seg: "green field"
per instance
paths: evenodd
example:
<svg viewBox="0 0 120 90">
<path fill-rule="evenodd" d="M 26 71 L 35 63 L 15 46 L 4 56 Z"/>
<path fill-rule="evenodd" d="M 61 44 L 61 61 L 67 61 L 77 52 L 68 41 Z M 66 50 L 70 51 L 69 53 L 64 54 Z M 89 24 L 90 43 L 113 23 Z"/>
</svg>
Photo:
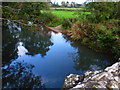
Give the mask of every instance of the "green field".
<svg viewBox="0 0 120 90">
<path fill-rule="evenodd" d="M 79 16 L 75 13 L 78 11 L 60 11 L 55 10 L 51 11 L 41 11 L 44 12 L 50 12 L 56 16 L 57 16 L 61 19 L 66 19 L 73 18 L 77 18 Z M 90 12 L 80 12 L 83 14 L 90 14 Z"/>
<path fill-rule="evenodd" d="M 76 12 L 70 11 L 48 11 L 55 15 L 59 17 L 61 19 L 76 18 L 79 16 L 74 13 Z"/>
<path fill-rule="evenodd" d="M 66 8 L 59 7 L 55 8 L 49 8 L 52 10 L 83 10 L 83 8 Z"/>
<path fill-rule="evenodd" d="M 55 16 L 57 17 L 53 18 L 53 21 L 49 21 L 52 22 L 47 25 L 49 26 L 53 26 L 54 27 L 59 25 L 63 23 L 65 21 L 63 20 L 72 19 L 77 19 L 75 18 L 80 19 L 86 18 L 84 17 L 88 14 L 90 14 L 90 12 L 76 11 L 72 11 L 58 10 L 43 10 L 45 11 L 41 11 L 41 13 L 51 13 Z M 56 18 L 58 18 L 58 21 L 56 21 Z M 82 14 L 77 14 L 79 12 Z M 49 20 L 48 18 L 47 20 Z"/>
</svg>

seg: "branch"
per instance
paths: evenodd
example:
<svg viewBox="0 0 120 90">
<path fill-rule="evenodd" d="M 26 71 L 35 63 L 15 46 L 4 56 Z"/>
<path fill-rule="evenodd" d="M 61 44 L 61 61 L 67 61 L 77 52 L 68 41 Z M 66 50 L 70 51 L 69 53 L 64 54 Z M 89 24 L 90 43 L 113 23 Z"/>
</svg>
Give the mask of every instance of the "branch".
<svg viewBox="0 0 120 90">
<path fill-rule="evenodd" d="M 1 6 L 1 8 L 7 8 L 11 10 L 21 11 L 20 10 L 22 9 L 15 9 L 8 6 Z"/>
<path fill-rule="evenodd" d="M 21 24 L 25 26 L 38 26 L 40 24 L 37 24 L 29 25 L 22 22 L 21 21 L 23 20 L 12 20 L 4 18 L 0 18 L 0 20 L 9 20 L 13 22 Z"/>
</svg>

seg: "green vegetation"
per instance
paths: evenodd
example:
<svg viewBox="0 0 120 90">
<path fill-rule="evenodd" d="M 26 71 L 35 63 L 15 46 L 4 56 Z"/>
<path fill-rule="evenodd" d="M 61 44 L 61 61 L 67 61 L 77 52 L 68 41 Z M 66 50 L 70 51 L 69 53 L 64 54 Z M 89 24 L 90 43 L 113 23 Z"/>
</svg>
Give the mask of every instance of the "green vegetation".
<svg viewBox="0 0 120 90">
<path fill-rule="evenodd" d="M 96 88 L 96 86 L 94 85 L 90 88 Z"/>
<path fill-rule="evenodd" d="M 68 33 L 67 34 L 68 36 L 74 40 L 78 40 L 79 41 L 83 44 L 86 45 L 91 48 L 99 52 L 102 52 L 111 53 L 115 55 L 116 59 L 118 59 L 120 55 L 120 29 L 119 31 L 120 25 L 120 13 L 118 8 L 120 7 L 120 2 L 118 3 L 111 2 L 107 3 L 99 3 L 95 2 L 97 3 L 91 3 L 87 4 L 85 8 L 91 12 L 90 14 L 85 14 L 87 15 L 80 13 L 82 12 L 78 12 L 80 18 L 82 14 L 82 16 L 84 17 L 79 20 L 75 21 L 74 23 L 70 21 L 68 21 L 65 23 L 63 23 L 63 27 L 65 27 Z M 70 25 L 68 28 L 67 26 L 70 24 Z"/>
<path fill-rule="evenodd" d="M 64 25 L 65 27 L 62 28 L 66 29 L 66 27 L 69 27 L 72 23 L 70 22 L 72 20 L 72 21 L 75 21 L 76 19 L 82 19 L 85 15 L 89 15 L 90 14 L 90 12 L 83 12 L 81 11 L 81 15 L 78 14 L 78 11 L 65 11 L 63 10 L 63 11 L 60 10 L 60 11 L 55 11 L 55 10 L 44 10 L 44 11 L 41 11 L 41 13 L 43 13 L 43 14 L 51 14 L 51 15 L 48 15 L 48 17 L 46 16 L 45 18 L 46 18 L 47 21 L 49 21 L 49 19 L 47 19 L 48 17 L 51 17 L 51 22 L 49 23 L 49 22 L 47 23 L 48 26 L 52 26 L 54 27 L 60 25 L 60 24 L 65 24 L 68 23 L 67 25 Z M 51 16 L 53 16 L 54 18 L 52 18 Z"/>
<path fill-rule="evenodd" d="M 49 21 L 48 17 L 52 18 L 51 19 L 50 21 L 52 22 L 48 22 L 47 25 L 49 26 L 53 26 L 54 27 L 59 25 L 63 23 L 65 20 L 78 18 L 78 14 L 77 16 L 73 10 L 73 12 L 69 11 L 50 11 L 46 10 L 48 11 L 45 10 L 40 12 L 44 15 L 48 14 L 49 15 L 45 17 L 47 22 L 48 21 Z M 51 14 L 51 15 L 50 16 L 50 14 Z M 44 19 L 44 21 L 45 21 L 45 20 Z"/>
<path fill-rule="evenodd" d="M 30 21 L 36 23 L 40 22 L 42 19 L 41 15 L 43 14 L 38 11 L 43 10 L 45 10 L 50 8 L 49 4 L 46 2 L 38 2 L 40 3 L 32 2 L 27 3 L 29 2 L 6 2 L 8 3 L 4 2 L 6 3 L 2 3 L 2 17 L 8 19 L 12 20 L 16 20 L 20 22 L 22 21 L 22 23 L 27 23 L 25 22 Z"/>
<path fill-rule="evenodd" d="M 76 11 L 79 10 L 83 10 L 83 8 L 66 8 L 62 7 L 59 7 L 55 8 L 49 8 L 52 10 L 72 10 Z"/>
<path fill-rule="evenodd" d="M 55 15 L 59 17 L 61 19 L 76 18 L 78 17 L 78 14 L 77 16 L 73 10 L 73 12 L 71 11 L 47 11 L 50 12 Z"/>
<path fill-rule="evenodd" d="M 66 30 L 67 31 L 67 35 L 74 40 L 78 40 L 79 41 L 83 44 L 97 51 L 102 52 L 110 53 L 114 54 L 117 59 L 120 55 L 120 29 L 119 31 L 120 25 L 120 2 L 96 2 L 94 3 L 92 2 L 85 5 L 85 8 L 57 8 L 60 10 L 50 10 L 50 7 L 48 3 L 41 3 L 43 2 L 37 3 L 27 3 L 20 2 L 22 3 L 5 3 L 1 4 L 3 5 L 2 15 L 4 19 L 5 18 L 16 21 L 21 22 L 27 24 L 28 21 L 34 22 L 35 24 L 39 24 L 43 21 L 45 25 L 52 26 L 54 27 L 59 25 L 62 24 L 62 28 Z"/>
<path fill-rule="evenodd" d="M 53 10 L 55 11 L 42 11 L 45 12 L 49 12 L 56 16 L 57 16 L 61 19 L 67 19 L 78 18 L 79 16 L 77 13 L 77 11 L 57 11 Z M 83 15 L 87 15 L 91 13 L 89 12 L 81 12 L 81 18 L 82 16 Z"/>
</svg>

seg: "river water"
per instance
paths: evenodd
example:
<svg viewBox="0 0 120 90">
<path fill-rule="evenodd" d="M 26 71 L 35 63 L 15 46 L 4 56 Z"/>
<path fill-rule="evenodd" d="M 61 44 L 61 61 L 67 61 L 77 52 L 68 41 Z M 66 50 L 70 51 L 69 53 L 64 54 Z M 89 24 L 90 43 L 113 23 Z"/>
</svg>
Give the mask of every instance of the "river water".
<svg viewBox="0 0 120 90">
<path fill-rule="evenodd" d="M 64 82 L 64 78 L 68 75 L 72 73 L 72 74 L 76 74 L 83 75 L 86 71 L 93 70 L 99 70 L 103 69 L 108 66 L 109 66 L 114 63 L 111 55 L 108 55 L 100 53 L 95 52 L 82 45 L 78 42 L 70 41 L 65 36 L 60 33 L 55 33 L 46 29 L 42 27 L 37 31 L 33 31 L 26 28 L 7 21 L 7 22 L 6 26 L 3 26 L 2 32 L 3 36 L 2 49 L 2 76 L 3 82 L 2 84 L 3 88 L 61 88 Z"/>
</svg>

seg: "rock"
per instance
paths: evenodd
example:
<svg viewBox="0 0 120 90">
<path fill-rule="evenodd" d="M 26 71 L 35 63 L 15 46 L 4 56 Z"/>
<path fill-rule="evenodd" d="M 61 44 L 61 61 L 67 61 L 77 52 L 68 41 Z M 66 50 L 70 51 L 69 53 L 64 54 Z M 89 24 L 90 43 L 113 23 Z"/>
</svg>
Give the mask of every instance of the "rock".
<svg viewBox="0 0 120 90">
<path fill-rule="evenodd" d="M 106 86 L 108 89 L 117 88 L 119 88 L 118 83 L 115 81 L 111 80 L 111 82 L 110 80 Z"/>
<path fill-rule="evenodd" d="M 80 88 L 84 87 L 84 84 L 80 84 L 82 85 L 78 85 L 72 88 Z"/>
<path fill-rule="evenodd" d="M 117 76 L 113 78 L 118 82 L 119 84 L 120 82 L 120 78 Z"/>
<path fill-rule="evenodd" d="M 94 71 L 87 71 L 83 76 L 72 74 L 71 74 L 65 78 L 65 81 L 63 89 L 64 88 L 69 88 L 70 90 L 74 90 L 75 87 L 75 89 L 78 88 L 101 88 L 112 89 L 116 88 L 114 89 L 119 89 L 120 87 L 120 80 L 119 75 L 120 77 L 119 69 L 120 61 L 118 62 L 117 62 L 111 66 L 109 67 L 108 67 L 102 71 L 103 70 L 97 71 L 92 72 Z"/>
<path fill-rule="evenodd" d="M 74 75 L 76 74 L 71 74 L 65 78 L 65 82 L 64 83 L 63 88 L 70 88 L 74 86 L 79 82 L 82 81 L 84 76 Z"/>
</svg>

